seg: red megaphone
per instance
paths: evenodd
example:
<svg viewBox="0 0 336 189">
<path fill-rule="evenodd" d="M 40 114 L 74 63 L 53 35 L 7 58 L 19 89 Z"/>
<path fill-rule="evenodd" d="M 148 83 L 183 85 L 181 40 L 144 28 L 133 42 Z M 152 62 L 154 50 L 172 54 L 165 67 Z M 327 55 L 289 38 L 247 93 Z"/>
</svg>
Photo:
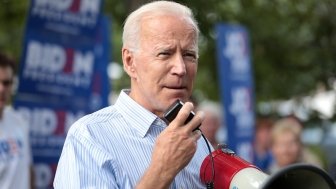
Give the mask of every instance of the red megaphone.
<svg viewBox="0 0 336 189">
<path fill-rule="evenodd" d="M 321 169 L 311 165 L 305 164 L 295 164 L 284 168 L 275 174 L 269 176 L 263 172 L 258 168 L 250 163 L 240 158 L 231 150 L 221 145 L 217 150 L 213 151 L 210 155 L 206 157 L 202 163 L 200 171 L 200 175 L 202 182 L 210 186 L 209 183 L 214 186 L 214 189 L 336 189 L 336 185 L 329 175 Z"/>
</svg>

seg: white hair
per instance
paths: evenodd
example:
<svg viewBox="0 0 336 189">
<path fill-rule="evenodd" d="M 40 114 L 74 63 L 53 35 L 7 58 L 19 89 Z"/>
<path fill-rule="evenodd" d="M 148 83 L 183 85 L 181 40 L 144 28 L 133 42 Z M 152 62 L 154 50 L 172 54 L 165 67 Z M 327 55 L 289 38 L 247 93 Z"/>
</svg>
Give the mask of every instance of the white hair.
<svg viewBox="0 0 336 189">
<path fill-rule="evenodd" d="M 201 102 L 198 107 L 198 111 L 199 110 L 210 113 L 211 114 L 217 118 L 222 122 L 223 120 L 224 115 L 223 114 L 223 109 L 220 103 L 208 100 Z"/>
<path fill-rule="evenodd" d="M 184 18 L 188 21 L 190 21 L 190 23 L 193 27 L 196 33 L 196 39 L 195 37 L 196 47 L 198 42 L 199 30 L 197 22 L 194 17 L 192 11 L 187 7 L 178 3 L 169 1 L 155 1 L 144 5 L 139 8 L 130 14 L 127 18 L 124 24 L 122 40 L 123 40 L 123 47 L 126 47 L 130 49 L 136 50 L 139 46 L 140 26 L 142 20 L 145 16 L 152 15 L 150 16 L 157 15 L 165 15 L 169 14 L 172 15 L 176 15 L 179 17 Z"/>
</svg>

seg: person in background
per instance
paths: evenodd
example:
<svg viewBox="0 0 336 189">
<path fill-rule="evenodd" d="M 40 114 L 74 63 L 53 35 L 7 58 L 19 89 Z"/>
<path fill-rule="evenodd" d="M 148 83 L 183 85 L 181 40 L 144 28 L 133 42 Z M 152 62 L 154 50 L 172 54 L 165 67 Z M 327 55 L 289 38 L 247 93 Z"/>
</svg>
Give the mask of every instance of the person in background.
<svg viewBox="0 0 336 189">
<path fill-rule="evenodd" d="M 302 159 L 303 161 L 311 164 L 316 166 L 320 168 L 323 168 L 323 164 L 320 158 L 310 149 L 306 146 L 307 145 L 301 144 L 303 145 L 302 154 Z M 304 127 L 304 126 L 300 119 L 298 118 L 294 115 L 291 115 L 284 118 L 287 120 L 289 121 L 287 122 L 293 122 L 290 124 L 294 127 L 297 127 L 301 137 Z"/>
<path fill-rule="evenodd" d="M 29 138 L 29 129 L 28 124 L 9 104 L 12 93 L 12 88 L 15 71 L 15 62 L 7 56 L 0 52 L 0 189 L 26 189 L 31 188 L 31 156 Z"/>
<path fill-rule="evenodd" d="M 54 188 L 116 188 L 129 189 L 194 188 L 206 188 L 205 184 L 200 181 L 200 168 L 203 161 L 209 154 L 205 140 L 200 140 L 201 132 L 197 129 L 204 119 L 204 113 L 198 111 L 190 122 L 185 123 L 190 113 L 194 108 L 192 103 L 188 101 L 191 95 L 198 66 L 198 42 L 199 30 L 191 10 L 185 6 L 171 1 L 154 1 L 140 7 L 128 16 L 124 25 L 123 36 L 122 58 L 124 69 L 131 79 L 131 88 L 122 90 L 115 104 L 83 117 L 73 124 L 69 129 L 58 165 L 54 181 Z M 164 113 L 178 98 L 185 102 L 175 119 L 170 123 L 166 123 L 162 117 Z"/>
<path fill-rule="evenodd" d="M 200 128 L 202 132 L 211 144 L 215 150 L 217 148 L 218 144 L 225 142 L 225 138 L 226 137 L 220 136 L 224 134 L 218 132 L 223 132 L 222 129 L 223 125 L 223 121 L 222 116 L 223 118 L 223 112 L 221 107 L 218 103 L 211 101 L 204 101 L 199 104 L 198 109 L 198 110 L 203 111 L 205 115 L 204 119 Z"/>
<path fill-rule="evenodd" d="M 274 173 L 280 169 L 295 163 L 308 163 L 316 166 L 320 166 L 315 162 L 313 162 L 309 159 L 306 159 L 304 155 L 304 147 L 301 140 L 301 130 L 300 126 L 297 121 L 290 117 L 289 117 L 278 120 L 274 125 L 272 129 L 271 136 L 271 148 L 274 160 L 269 169 L 269 173 Z"/>
<path fill-rule="evenodd" d="M 255 135 L 253 146 L 254 151 L 253 156 L 253 163 L 259 168 L 264 171 L 267 171 L 273 159 L 272 154 L 270 149 L 271 135 L 271 131 L 273 123 L 274 122 L 270 119 L 272 118 L 263 117 L 259 117 L 256 122 Z"/>
<path fill-rule="evenodd" d="M 292 125 L 294 123 L 287 119 L 283 119 L 276 122 L 273 126 L 271 134 L 271 147 L 272 153 L 274 157 L 274 160 L 272 164 L 269 169 L 269 173 L 273 174 L 280 169 L 292 164 L 302 162 L 302 145 L 300 136 L 300 132 L 297 127 Z"/>
</svg>

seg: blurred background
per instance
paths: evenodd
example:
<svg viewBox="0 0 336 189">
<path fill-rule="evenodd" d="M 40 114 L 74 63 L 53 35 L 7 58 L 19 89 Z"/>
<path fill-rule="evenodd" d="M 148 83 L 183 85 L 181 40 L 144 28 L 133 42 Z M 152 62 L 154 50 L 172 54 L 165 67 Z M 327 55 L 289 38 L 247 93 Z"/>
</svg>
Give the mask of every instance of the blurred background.
<svg viewBox="0 0 336 189">
<path fill-rule="evenodd" d="M 253 100 L 256 120 L 260 117 L 266 117 L 273 120 L 292 115 L 298 118 L 304 126 L 301 136 L 302 142 L 306 145 L 322 160 L 324 170 L 331 171 L 332 163 L 336 161 L 336 116 L 335 112 L 336 98 L 336 19 L 335 15 L 336 1 L 332 0 L 307 0 L 303 1 L 291 0 L 209 0 L 205 1 L 177 1 L 190 7 L 194 12 L 201 31 L 200 46 L 200 53 L 198 73 L 194 94 L 198 102 L 207 100 L 222 102 L 216 47 L 217 34 L 215 28 L 218 23 L 222 23 L 242 26 L 247 30 L 249 38 L 249 44 L 254 93 Z M 129 13 L 147 1 L 141 0 L 105 0 L 102 9 L 103 14 L 109 18 L 111 25 L 109 43 L 111 47 L 111 56 L 107 70 L 111 86 L 110 103 L 114 102 L 114 96 L 123 88 L 127 88 L 129 84 L 128 76 L 123 72 L 120 52 L 122 44 L 121 38 L 123 22 Z M 15 58 L 19 63 L 22 56 L 24 35 L 30 0 L 0 0 L 0 50 Z"/>
</svg>

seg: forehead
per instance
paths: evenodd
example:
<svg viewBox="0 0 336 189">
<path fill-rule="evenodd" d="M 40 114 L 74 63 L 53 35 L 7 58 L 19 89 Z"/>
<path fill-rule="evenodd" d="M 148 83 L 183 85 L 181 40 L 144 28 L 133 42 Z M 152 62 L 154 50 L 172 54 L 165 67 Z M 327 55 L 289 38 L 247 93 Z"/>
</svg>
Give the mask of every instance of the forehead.
<svg viewBox="0 0 336 189">
<path fill-rule="evenodd" d="M 13 71 L 9 66 L 3 67 L 5 66 L 0 66 L 0 78 L 9 78 L 13 77 Z"/>
<path fill-rule="evenodd" d="M 289 141 L 296 140 L 297 137 L 296 134 L 289 130 L 285 130 L 283 131 L 280 133 L 279 133 L 274 137 L 275 141 Z"/>
<path fill-rule="evenodd" d="M 197 33 L 191 22 L 188 18 L 179 17 L 175 15 L 152 15 L 150 16 L 145 16 L 142 20 L 140 31 L 140 35 L 142 39 L 146 42 L 154 42 L 165 43 L 173 39 L 179 40 L 184 42 L 188 44 L 197 45 Z"/>
</svg>

